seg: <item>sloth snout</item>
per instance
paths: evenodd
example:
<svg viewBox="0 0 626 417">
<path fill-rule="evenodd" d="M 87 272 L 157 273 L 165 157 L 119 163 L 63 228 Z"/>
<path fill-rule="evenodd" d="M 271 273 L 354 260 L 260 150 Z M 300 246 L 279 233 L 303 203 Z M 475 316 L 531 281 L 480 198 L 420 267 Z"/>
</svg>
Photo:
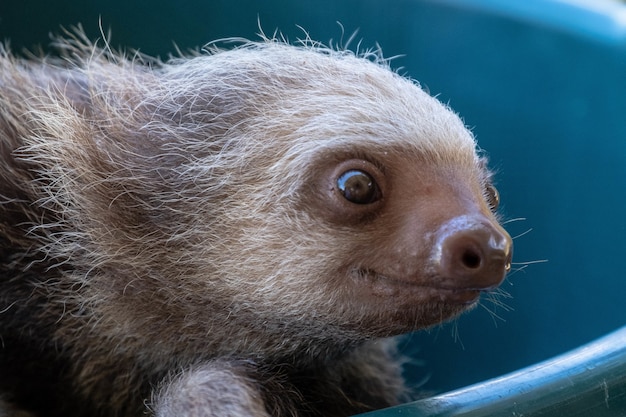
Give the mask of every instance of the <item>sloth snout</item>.
<svg viewBox="0 0 626 417">
<path fill-rule="evenodd" d="M 437 241 L 434 249 L 435 257 L 435 263 L 439 269 L 438 274 L 446 280 L 445 285 L 453 288 L 464 289 L 488 289 L 498 286 L 510 269 L 512 256 L 512 241 L 508 233 L 497 224 L 489 219 L 478 216 L 459 216 L 449 221 L 440 228 Z"/>
</svg>

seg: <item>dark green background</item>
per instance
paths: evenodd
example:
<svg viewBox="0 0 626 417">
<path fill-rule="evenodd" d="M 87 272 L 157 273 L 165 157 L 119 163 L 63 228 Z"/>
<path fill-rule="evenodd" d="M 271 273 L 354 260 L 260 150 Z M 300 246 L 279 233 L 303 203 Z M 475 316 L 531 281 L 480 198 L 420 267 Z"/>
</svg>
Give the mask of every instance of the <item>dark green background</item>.
<svg viewBox="0 0 626 417">
<path fill-rule="evenodd" d="M 533 230 L 515 240 L 515 262 L 549 260 L 512 274 L 502 286 L 513 298 L 503 300 L 512 310 L 507 311 L 488 302 L 456 322 L 411 336 L 405 348 L 420 361 L 407 369 L 415 382 L 431 375 L 424 388 L 441 391 L 505 373 L 565 351 L 623 325 L 626 320 L 624 261 L 626 250 L 626 124 L 623 115 L 626 104 L 626 67 L 623 34 L 609 25 L 538 0 L 502 2 L 471 0 L 420 1 L 416 0 L 326 0 L 314 1 L 158 0 L 10 1 L 0 1 L 0 37 L 10 41 L 14 50 L 48 42 L 48 34 L 81 22 L 92 38 L 99 38 L 99 22 L 113 33 L 112 43 L 165 57 L 177 45 L 182 49 L 199 46 L 213 39 L 236 36 L 255 38 L 259 21 L 267 34 L 278 28 L 291 40 L 304 36 L 300 26 L 308 30 L 312 38 L 323 41 L 346 39 L 356 29 L 363 48 L 380 44 L 387 56 L 403 55 L 392 62 L 462 114 L 498 171 L 497 184 L 502 194 L 504 219 L 526 218 L 506 224 L 513 236 Z M 495 318 L 485 310 L 493 310 L 500 318 Z M 345 36 L 337 22 L 345 27 Z"/>
</svg>

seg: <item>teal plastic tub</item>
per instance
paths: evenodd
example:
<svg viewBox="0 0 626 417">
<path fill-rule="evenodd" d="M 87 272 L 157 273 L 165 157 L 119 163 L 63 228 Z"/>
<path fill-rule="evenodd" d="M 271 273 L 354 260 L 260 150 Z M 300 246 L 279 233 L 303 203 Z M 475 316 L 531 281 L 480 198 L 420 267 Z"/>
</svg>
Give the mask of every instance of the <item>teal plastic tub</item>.
<svg viewBox="0 0 626 417">
<path fill-rule="evenodd" d="M 448 393 L 428 398 L 408 404 L 362 415 L 374 417 L 408 416 L 413 417 L 489 417 L 497 416 L 552 417 L 623 417 L 626 413 L 626 337 L 626 327 L 568 353 L 510 374 Z"/>
<path fill-rule="evenodd" d="M 571 410 L 590 410 L 588 416 L 626 415 L 624 370 L 626 333 L 622 330 L 588 347 L 550 362 L 542 362 L 608 334 L 626 324 L 626 281 L 625 277 L 626 237 L 626 6 L 615 1 L 485 0 L 190 0 L 186 2 L 109 0 L 65 1 L 53 2 L 1 2 L 0 7 L 0 37 L 12 39 L 13 50 L 47 42 L 47 33 L 80 22 L 93 37 L 99 36 L 98 20 L 113 32 L 113 44 L 139 48 L 143 53 L 165 55 L 173 50 L 173 41 L 183 50 L 222 37 L 256 37 L 259 21 L 265 32 L 282 31 L 291 41 L 304 36 L 304 27 L 313 39 L 340 43 L 357 30 L 362 49 L 380 44 L 386 56 L 396 56 L 391 65 L 421 82 L 430 92 L 451 105 L 473 130 L 496 170 L 506 227 L 515 238 L 514 270 L 502 286 L 511 298 L 500 298 L 505 306 L 485 300 L 482 306 L 453 323 L 409 336 L 403 349 L 417 359 L 407 370 L 408 378 L 427 392 L 454 392 L 395 409 L 373 413 L 380 416 L 469 415 L 576 415 Z M 529 408 L 505 408 L 513 404 L 526 404 Z"/>
</svg>

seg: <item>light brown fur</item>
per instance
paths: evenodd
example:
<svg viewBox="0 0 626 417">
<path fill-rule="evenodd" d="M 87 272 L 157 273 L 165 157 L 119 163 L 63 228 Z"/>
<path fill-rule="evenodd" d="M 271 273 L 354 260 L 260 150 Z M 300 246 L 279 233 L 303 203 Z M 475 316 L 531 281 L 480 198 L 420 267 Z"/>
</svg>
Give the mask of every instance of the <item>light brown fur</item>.
<svg viewBox="0 0 626 417">
<path fill-rule="evenodd" d="M 145 58 L 132 60 L 88 44 L 81 37 L 61 42 L 65 60 L 25 61 L 0 53 L 0 339 L 0 386 L 10 402 L 41 416 L 138 416 L 150 409 L 156 416 L 347 415 L 407 400 L 394 343 L 380 339 L 435 325 L 473 306 L 479 291 L 498 284 L 510 259 L 510 243 L 492 284 L 458 284 L 458 274 L 440 272 L 442 230 L 486 228 L 507 241 L 489 206 L 489 175 L 475 149 L 474 139 L 454 113 L 419 89 L 415 83 L 390 71 L 384 62 L 312 45 L 296 47 L 272 40 L 164 63 Z M 355 204 L 338 196 L 336 177 L 347 169 L 368 170 L 378 184 L 382 197 L 371 204 Z"/>
</svg>

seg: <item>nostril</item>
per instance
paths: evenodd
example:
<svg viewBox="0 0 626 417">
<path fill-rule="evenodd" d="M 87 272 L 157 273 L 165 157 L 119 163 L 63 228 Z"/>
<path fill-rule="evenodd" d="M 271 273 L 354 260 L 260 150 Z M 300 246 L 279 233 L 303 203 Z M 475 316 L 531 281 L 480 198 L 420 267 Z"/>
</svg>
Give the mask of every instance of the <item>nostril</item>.
<svg viewBox="0 0 626 417">
<path fill-rule="evenodd" d="M 481 256 L 475 250 L 471 249 L 467 249 L 462 253 L 461 261 L 464 266 L 469 269 L 475 269 L 480 268 L 482 261 Z"/>
</svg>

